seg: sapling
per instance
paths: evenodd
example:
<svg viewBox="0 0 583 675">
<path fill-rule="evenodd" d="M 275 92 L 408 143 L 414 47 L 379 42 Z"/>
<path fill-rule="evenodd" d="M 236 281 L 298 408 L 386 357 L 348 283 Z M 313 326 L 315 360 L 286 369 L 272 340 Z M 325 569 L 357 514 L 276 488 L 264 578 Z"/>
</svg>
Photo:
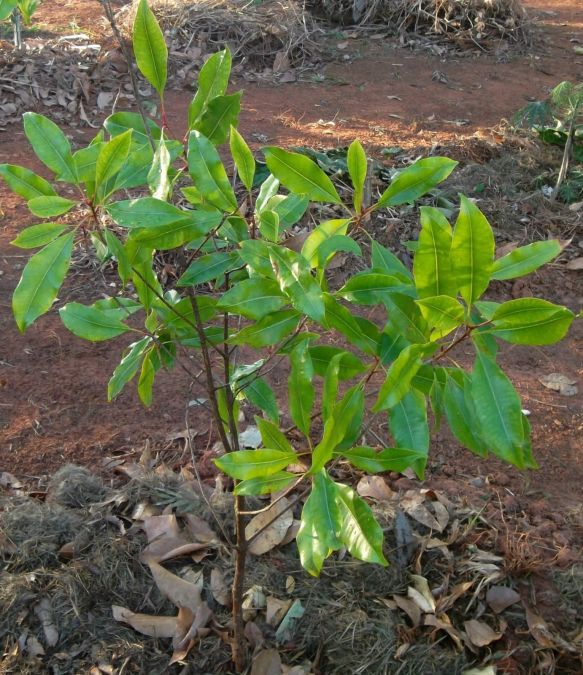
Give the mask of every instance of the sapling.
<svg viewBox="0 0 583 675">
<path fill-rule="evenodd" d="M 35 153 L 53 176 L 50 181 L 21 166 L 1 164 L 0 175 L 42 222 L 23 229 L 12 243 L 24 249 L 41 249 L 31 257 L 13 294 L 13 314 L 22 333 L 52 306 L 68 271 L 74 247 L 93 247 L 100 260 L 115 262 L 123 291 L 87 305 L 70 301 L 58 309 L 64 325 L 79 338 L 102 342 L 125 334 L 130 340 L 108 384 L 108 396 L 111 401 L 135 378 L 140 401 L 150 406 L 157 373 L 178 366 L 206 390 L 206 405 L 224 450 L 216 466 L 234 480 L 236 533 L 233 596 L 233 660 L 238 671 L 245 667 L 246 651 L 241 608 L 249 539 L 245 534 L 247 496 L 272 494 L 274 504 L 289 496 L 289 508 L 302 507 L 297 546 L 303 568 L 318 576 L 327 557 L 342 548 L 361 561 L 386 565 L 382 530 L 366 502 L 337 477 L 336 467 L 345 463 L 364 473 L 412 470 L 423 479 L 430 445 L 429 408 L 437 422 L 443 416 L 458 442 L 483 458 L 492 453 L 522 469 L 537 467 L 531 449 L 530 428 L 513 385 L 497 363 L 498 341 L 542 346 L 563 339 L 575 315 L 568 309 L 534 297 L 499 303 L 482 299 L 491 281 L 523 277 L 561 253 L 559 241 L 535 242 L 496 259 L 494 233 L 474 201 L 462 196 L 453 228 L 441 210 L 424 205 L 412 270 L 366 233 L 366 224 L 375 211 L 413 203 L 448 177 L 457 163 L 441 156 L 422 159 L 399 172 L 380 196 L 366 201 L 367 157 L 358 140 L 349 145 L 347 165 L 352 189 L 344 198 L 327 175 L 308 157 L 276 147 L 262 148 L 269 175 L 259 182 L 255 157 L 238 128 L 241 92 L 227 93 L 232 59 L 227 49 L 210 56 L 199 73 L 197 91 L 189 107 L 185 141 L 169 138 L 162 105 L 167 73 L 167 52 L 163 34 L 146 0 L 140 0 L 132 39 L 137 66 L 161 98 L 162 124 L 127 111 L 112 114 L 89 145 L 74 152 L 65 134 L 49 119 L 32 111 L 24 114 L 24 129 Z M 309 209 L 315 219 L 323 204 L 337 215 L 314 226 L 299 252 L 284 245 L 289 233 Z M 242 400 L 255 409 L 262 448 L 240 449 L 238 408 Z M 294 427 L 286 427 L 268 373 L 285 361 L 290 369 L 285 409 Z M 335 288 L 329 265 L 340 252 L 362 258 L 361 271 L 349 274 L 343 286 Z M 456 347 L 473 348 L 474 365 L 468 370 L 455 362 Z M 387 420 L 389 432 L 381 437 L 370 428 L 377 419 Z M 173 265 L 172 282 L 161 274 L 160 256 Z M 73 186 L 77 199 L 58 195 L 62 184 Z M 230 172 L 220 157 L 229 155 Z"/>
</svg>

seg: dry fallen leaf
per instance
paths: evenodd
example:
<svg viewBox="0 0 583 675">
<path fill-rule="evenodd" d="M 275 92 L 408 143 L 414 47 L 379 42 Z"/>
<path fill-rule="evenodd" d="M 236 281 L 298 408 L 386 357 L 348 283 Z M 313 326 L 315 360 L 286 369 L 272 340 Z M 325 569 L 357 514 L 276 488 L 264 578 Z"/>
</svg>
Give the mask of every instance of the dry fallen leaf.
<svg viewBox="0 0 583 675">
<path fill-rule="evenodd" d="M 442 630 L 446 632 L 454 642 L 460 651 L 462 648 L 462 642 L 460 634 L 453 626 L 448 616 L 444 613 L 438 617 L 432 614 L 425 615 L 424 620 L 424 625 L 431 626 L 437 630 Z"/>
<path fill-rule="evenodd" d="M 583 270 L 583 257 L 579 257 L 569 261 L 565 266 L 567 270 Z"/>
<path fill-rule="evenodd" d="M 218 603 L 226 607 L 230 607 L 232 600 L 230 590 L 226 583 L 222 572 L 218 568 L 214 568 L 211 570 L 210 583 L 210 588 L 213 596 Z"/>
<path fill-rule="evenodd" d="M 493 586 L 487 590 L 486 601 L 487 603 L 495 614 L 499 614 L 500 613 L 510 606 L 520 601 L 520 595 L 514 590 L 505 586 Z"/>
<path fill-rule="evenodd" d="M 576 394 L 578 390 L 576 384 L 576 380 L 559 373 L 552 373 L 539 378 L 539 381 L 546 387 L 555 391 L 556 391 L 565 396 L 572 396 Z"/>
<path fill-rule="evenodd" d="M 475 620 L 464 621 L 464 626 L 468 639 L 472 645 L 479 647 L 483 647 L 488 645 L 493 642 L 498 640 L 502 637 L 502 633 L 496 633 L 489 625 L 484 622 Z"/>
<path fill-rule="evenodd" d="M 175 604 L 178 608 L 187 608 L 194 613 L 201 604 L 201 593 L 203 586 L 203 578 L 200 574 L 200 581 L 197 585 L 189 582 L 170 572 L 153 560 L 149 564 L 154 580 L 161 593 Z"/>
<path fill-rule="evenodd" d="M 183 660 L 199 638 L 209 633 L 208 629 L 204 628 L 212 616 L 212 612 L 206 603 L 202 603 L 197 609 L 191 624 L 185 635 L 182 636 L 184 623 L 180 621 L 180 614 L 179 617 L 179 627 L 176 635 L 173 641 L 174 651 L 171 659 L 170 664 Z"/>
<path fill-rule="evenodd" d="M 414 601 L 424 613 L 434 613 L 436 607 L 435 600 L 429 588 L 427 580 L 420 575 L 410 575 L 414 587 L 408 587 L 407 592 L 408 597 Z"/>
<path fill-rule="evenodd" d="M 128 624 L 137 631 L 145 635 L 160 638 L 172 638 L 176 633 L 178 622 L 178 617 L 162 616 L 157 616 L 135 613 L 128 609 L 120 606 L 112 605 L 113 618 L 117 621 Z"/>
<path fill-rule="evenodd" d="M 405 596 L 393 595 L 393 598 L 398 607 L 407 614 L 415 628 L 419 626 L 421 621 L 421 611 L 417 603 L 410 598 Z"/>
<path fill-rule="evenodd" d="M 259 610 L 266 608 L 266 598 L 262 586 L 254 585 L 245 592 L 242 603 L 243 615 L 244 620 L 248 621 L 254 618 Z"/>
<path fill-rule="evenodd" d="M 383 478 L 377 475 L 370 476 L 363 476 L 357 484 L 357 493 L 363 497 L 369 497 L 379 501 L 384 501 L 389 500 L 394 496 L 394 492 L 389 487 Z"/>
<path fill-rule="evenodd" d="M 52 647 L 56 645 L 59 639 L 59 634 L 55 625 L 53 617 L 53 609 L 48 598 L 44 598 L 35 606 L 34 611 L 42 625 L 44 635 L 46 644 Z"/>
<path fill-rule="evenodd" d="M 281 600 L 272 596 L 268 596 L 266 599 L 266 622 L 269 626 L 276 627 L 279 625 L 291 606 L 292 602 L 290 599 L 285 600 Z"/>
<path fill-rule="evenodd" d="M 436 606 L 436 613 L 440 614 L 449 610 L 455 603 L 461 597 L 471 588 L 475 581 L 468 581 L 466 582 L 462 582 L 453 587 L 453 588 L 449 594 L 439 599 Z"/>
<path fill-rule="evenodd" d="M 277 629 L 275 637 L 278 644 L 281 644 L 292 639 L 297 621 L 304 615 L 305 610 L 298 598 L 293 603 Z"/>
<path fill-rule="evenodd" d="M 251 671 L 251 675 L 282 675 L 282 665 L 281 658 L 277 650 L 273 649 L 270 649 L 259 652 L 253 660 Z"/>
<path fill-rule="evenodd" d="M 511 252 L 518 247 L 518 242 L 513 241 L 505 244 L 496 248 L 496 258 L 499 258 Z"/>
<path fill-rule="evenodd" d="M 195 541 L 209 545 L 214 544 L 218 542 L 218 538 L 216 534 L 206 521 L 193 514 L 186 514 L 185 517 L 187 529 Z"/>
<path fill-rule="evenodd" d="M 265 639 L 261 630 L 256 623 L 252 621 L 248 621 L 245 625 L 244 633 L 252 649 L 264 645 Z"/>
<path fill-rule="evenodd" d="M 250 544 L 248 550 L 252 555 L 261 555 L 272 549 L 283 541 L 293 521 L 293 515 L 289 506 L 289 502 L 286 498 L 282 498 L 267 510 L 262 512 L 257 515 L 250 521 L 245 530 L 246 539 L 249 540 L 257 533 L 263 530 Z"/>
<path fill-rule="evenodd" d="M 302 521 L 294 519 L 286 534 L 280 543 L 281 546 L 288 544 L 295 540 Z"/>
</svg>

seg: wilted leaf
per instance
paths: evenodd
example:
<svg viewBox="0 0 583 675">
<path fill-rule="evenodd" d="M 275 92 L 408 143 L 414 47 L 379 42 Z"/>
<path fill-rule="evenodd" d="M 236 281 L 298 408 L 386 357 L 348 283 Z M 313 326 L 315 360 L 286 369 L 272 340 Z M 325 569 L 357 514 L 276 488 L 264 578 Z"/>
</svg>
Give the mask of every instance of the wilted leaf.
<svg viewBox="0 0 583 675">
<path fill-rule="evenodd" d="M 514 590 L 505 586 L 493 586 L 488 589 L 486 596 L 486 602 L 495 613 L 498 614 L 505 610 L 508 607 L 520 601 L 520 595 Z"/>
<path fill-rule="evenodd" d="M 363 497 L 369 497 L 379 501 L 384 501 L 389 500 L 394 496 L 394 492 L 389 487 L 385 481 L 381 476 L 374 475 L 370 476 L 363 476 L 357 485 L 357 493 Z"/>
<path fill-rule="evenodd" d="M 273 649 L 260 651 L 254 659 L 251 670 L 251 675 L 282 675 L 282 665 L 281 658 L 277 650 Z"/>
<path fill-rule="evenodd" d="M 464 626 L 467 636 L 467 637 L 471 644 L 477 647 L 483 647 L 488 645 L 493 642 L 498 640 L 502 637 L 502 633 L 497 633 L 486 623 L 476 620 L 464 621 Z"/>
<path fill-rule="evenodd" d="M 201 604 L 201 593 L 203 585 L 203 578 L 200 574 L 200 583 L 196 584 L 189 582 L 170 572 L 156 562 L 150 560 L 149 565 L 155 582 L 162 594 L 174 603 L 177 607 L 190 609 L 194 613 Z"/>
<path fill-rule="evenodd" d="M 293 521 L 293 515 L 289 506 L 289 502 L 286 498 L 282 498 L 266 511 L 258 514 L 250 521 L 245 530 L 246 539 L 249 540 L 257 533 L 265 527 L 266 529 L 253 540 L 249 546 L 248 551 L 254 555 L 261 555 L 272 549 L 283 541 Z"/>
<path fill-rule="evenodd" d="M 222 572 L 217 568 L 213 568 L 211 572 L 210 583 L 210 588 L 214 598 L 220 604 L 227 607 L 231 607 L 231 595 L 230 590 L 226 583 Z"/>
</svg>

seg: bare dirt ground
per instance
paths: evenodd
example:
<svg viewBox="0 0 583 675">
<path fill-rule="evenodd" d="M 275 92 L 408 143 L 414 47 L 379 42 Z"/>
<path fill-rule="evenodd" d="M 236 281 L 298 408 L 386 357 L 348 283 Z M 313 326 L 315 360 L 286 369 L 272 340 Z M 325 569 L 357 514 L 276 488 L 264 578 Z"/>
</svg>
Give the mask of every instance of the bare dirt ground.
<svg viewBox="0 0 583 675">
<path fill-rule="evenodd" d="M 507 149 L 499 125 L 529 100 L 543 98 L 551 87 L 563 79 L 583 82 L 583 56 L 575 54 L 572 45 L 583 43 L 583 6 L 579 0 L 529 0 L 527 7 L 538 20 L 539 41 L 524 54 L 470 52 L 443 56 L 404 49 L 393 40 L 353 40 L 343 52 L 350 58 L 323 67 L 318 81 L 278 85 L 235 81 L 232 89 L 244 88 L 242 131 L 256 149 L 265 144 L 304 145 L 318 148 L 343 146 L 358 136 L 370 154 L 380 157 L 381 149 L 397 145 L 412 153 L 437 145 L 440 151 L 478 169 Z M 55 311 L 19 336 L 10 312 L 10 297 L 28 256 L 8 244 L 20 229 L 34 222 L 19 200 L 0 184 L 0 468 L 42 488 L 45 476 L 70 461 L 105 474 L 104 458 L 140 453 L 147 441 L 173 467 L 190 461 L 173 437 L 184 429 L 184 401 L 197 396 L 179 370 L 158 376 L 153 406 L 144 410 L 130 386 L 113 405 L 106 402 L 106 385 L 125 343 L 87 344 L 65 331 Z M 533 448 L 541 469 L 524 474 L 493 459 L 481 461 L 456 446 L 446 434 L 439 435 L 433 448 L 427 485 L 484 504 L 484 517 L 505 523 L 511 517 L 515 533 L 529 530 L 534 542 L 543 542 L 548 550 L 546 558 L 563 567 L 578 560 L 582 535 L 581 487 L 583 477 L 583 329 L 579 322 L 561 344 L 547 348 L 505 348 L 501 362 L 519 390 L 533 426 Z M 485 208 L 503 219 L 493 221 L 501 241 L 524 241 L 548 236 L 574 236 L 574 248 L 583 242 L 581 222 L 564 232 L 562 214 L 520 204 L 515 213 L 496 209 L 496 185 Z M 533 277 L 526 288 L 500 283 L 495 293 L 508 298 L 529 291 L 580 311 L 583 304 L 583 272 L 551 267 Z M 92 32 L 100 9 L 95 0 L 42 4 L 38 14 L 41 30 L 60 34 L 71 26 Z M 80 254 L 73 274 L 56 306 L 73 299 L 87 302 L 110 290 L 115 277 L 109 270 L 100 271 Z M 26 165 L 41 172 L 18 125 L 0 133 L 0 161 Z M 544 388 L 538 378 L 556 371 L 578 380 L 579 393 L 568 398 Z M 168 103 L 170 129 L 180 133 L 191 92 L 171 91 Z M 210 442 L 208 419 L 195 419 L 195 444 L 204 464 Z M 72 142 L 85 140 L 91 129 L 70 128 Z M 410 480 L 391 475 L 394 489 L 408 489 Z M 508 531 L 501 527 L 497 549 L 503 551 Z M 547 604 L 551 612 L 554 596 L 550 593 Z"/>
</svg>

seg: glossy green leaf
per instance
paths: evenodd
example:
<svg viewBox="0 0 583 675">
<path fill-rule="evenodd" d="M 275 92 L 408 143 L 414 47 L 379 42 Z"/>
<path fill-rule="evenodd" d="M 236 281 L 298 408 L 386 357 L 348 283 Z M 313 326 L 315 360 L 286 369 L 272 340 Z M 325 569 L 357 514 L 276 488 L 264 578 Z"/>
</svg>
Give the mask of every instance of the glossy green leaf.
<svg viewBox="0 0 583 675">
<path fill-rule="evenodd" d="M 94 307 L 86 306 L 75 302 L 67 304 L 59 310 L 60 317 L 67 329 L 80 338 L 94 342 L 108 340 L 118 336 L 130 330 L 130 328 L 122 322 L 118 316 L 111 313 Z"/>
<path fill-rule="evenodd" d="M 279 238 L 279 217 L 276 212 L 265 208 L 259 215 L 259 231 L 263 239 L 270 242 L 277 242 Z"/>
<path fill-rule="evenodd" d="M 374 271 L 382 272 L 389 275 L 398 277 L 402 276 L 404 280 L 408 279 L 412 279 L 412 274 L 396 255 L 386 248 L 382 246 L 373 240 L 371 249 L 372 257 L 372 266 Z"/>
<path fill-rule="evenodd" d="M 273 204 L 274 198 L 268 201 L 267 208 L 273 210 L 278 214 L 280 222 L 280 233 L 297 223 L 302 217 L 306 211 L 309 205 L 309 199 L 303 195 L 290 194 L 276 201 L 278 202 Z"/>
<path fill-rule="evenodd" d="M 560 242 L 557 240 L 549 240 L 547 241 L 540 241 L 518 248 L 494 261 L 492 269 L 492 279 L 501 280 L 511 279 L 529 274 L 545 264 L 551 261 L 561 253 L 562 249 Z"/>
<path fill-rule="evenodd" d="M 128 317 L 143 308 L 139 301 L 133 299 L 120 296 L 114 296 L 112 297 L 105 297 L 93 303 L 90 307 L 105 313 L 122 319 Z"/>
<path fill-rule="evenodd" d="M 106 244 L 110 253 L 116 260 L 120 279 L 124 285 L 131 279 L 132 271 L 126 252 L 123 245 L 116 235 L 107 228 L 104 232 Z"/>
<path fill-rule="evenodd" d="M 205 201 L 219 209 L 228 212 L 235 212 L 237 208 L 237 201 L 225 170 L 217 151 L 210 141 L 197 131 L 193 131 L 189 134 L 188 145 L 188 162 L 189 172 L 197 189 L 204 197 Z"/>
<path fill-rule="evenodd" d="M 184 219 L 176 222 L 140 228 L 135 228 L 130 231 L 131 238 L 145 246 L 160 250 L 168 250 L 182 246 L 206 234 L 220 225 L 222 218 L 221 213 L 217 211 L 208 211 L 200 209 L 183 212 L 188 216 L 189 220 Z"/>
<path fill-rule="evenodd" d="M 127 130 L 127 131 L 113 138 L 108 142 L 103 145 L 97 158 L 95 174 L 95 182 L 99 187 L 119 172 L 127 159 L 130 148 L 133 130 Z"/>
<path fill-rule="evenodd" d="M 143 197 L 141 198 L 121 201 L 107 205 L 106 209 L 114 221 L 121 226 L 131 228 L 144 228 L 146 223 L 149 228 L 157 226 L 170 225 L 182 222 L 190 222 L 190 212 L 181 209 L 165 201 L 151 197 Z"/>
<path fill-rule="evenodd" d="M 238 92 L 231 95 L 224 95 L 218 96 L 208 102 L 208 104 L 199 121 L 196 125 L 197 130 L 216 146 L 223 144 L 229 137 L 230 129 L 237 126 L 241 107 L 240 103 L 242 92 Z"/>
<path fill-rule="evenodd" d="M 14 240 L 9 243 L 23 249 L 30 249 L 46 245 L 58 237 L 70 227 L 68 224 L 50 223 L 41 223 L 37 225 L 30 226 L 22 230 Z"/>
<path fill-rule="evenodd" d="M 76 174 L 79 181 L 91 185 L 95 184 L 97 160 L 102 149 L 106 144 L 102 142 L 96 144 L 90 145 L 77 151 L 73 154 L 73 158 L 75 165 Z"/>
<path fill-rule="evenodd" d="M 132 129 L 132 147 L 137 146 L 138 149 L 143 146 L 148 148 L 151 157 L 153 153 L 142 116 L 136 112 L 134 113 L 125 111 L 115 113 L 109 116 L 104 122 L 104 126 L 108 133 L 113 137 L 120 135 Z M 153 141 L 159 141 L 162 136 L 162 132 L 159 126 L 152 120 L 148 118 L 147 122 Z"/>
<path fill-rule="evenodd" d="M 261 435 L 262 441 L 264 447 L 273 448 L 281 451 L 285 453 L 295 452 L 286 437 L 276 424 L 262 418 L 256 417 L 255 420 Z"/>
<path fill-rule="evenodd" d="M 481 438 L 480 424 L 471 395 L 469 378 L 465 376 L 460 384 L 450 377 L 447 378 L 444 394 L 444 409 L 448 424 L 455 437 L 462 445 L 481 457 L 486 457 L 488 453 L 487 446 Z"/>
<path fill-rule="evenodd" d="M 317 267 L 320 272 L 326 269 L 333 259 L 335 255 L 341 252 L 346 252 L 361 257 L 362 253 L 360 246 L 355 240 L 348 236 L 342 235 L 336 235 L 324 240 L 317 249 Z"/>
<path fill-rule="evenodd" d="M 494 250 L 495 246 L 493 233 L 490 225 L 485 217 L 475 204 L 465 196 L 460 195 L 460 212 L 455 225 L 451 250 L 451 264 L 456 286 L 468 306 L 472 306 L 487 288 L 490 281 L 494 257 Z"/>
<path fill-rule="evenodd" d="M 334 550 L 338 550 L 342 544 L 336 535 L 341 525 L 340 511 L 337 500 L 337 484 L 330 480 L 325 471 L 321 471 L 314 476 L 311 492 L 303 506 L 300 525 L 296 539 L 301 564 L 308 573 L 314 576 L 319 576 L 324 561 Z"/>
<path fill-rule="evenodd" d="M 233 491 L 234 495 L 246 496 L 263 495 L 263 494 L 276 493 L 285 488 L 298 478 L 296 474 L 280 471 L 269 476 L 254 478 L 242 481 L 237 484 Z"/>
<path fill-rule="evenodd" d="M 339 364 L 338 376 L 341 381 L 350 379 L 363 372 L 366 368 L 365 364 L 357 357 L 350 352 L 335 347 L 324 345 L 318 345 L 309 348 L 311 358 L 315 374 L 321 377 L 325 377 L 329 365 L 333 358 L 338 355 L 342 355 Z"/>
<path fill-rule="evenodd" d="M 508 342 L 519 344 L 540 345 L 552 344 L 562 339 L 566 334 L 574 318 L 574 314 L 565 307 L 553 304 L 545 300 L 534 298 L 521 298 L 503 303 L 497 308 L 492 317 L 492 334 Z"/>
<path fill-rule="evenodd" d="M 364 189 L 367 173 L 367 161 L 366 154 L 361 144 L 358 140 L 354 140 L 348 148 L 347 157 L 347 163 L 349 175 L 351 179 L 354 190 L 353 203 L 356 211 L 361 213 L 363 202 Z"/>
<path fill-rule="evenodd" d="M 192 129 L 201 116 L 207 105 L 211 100 L 218 96 L 222 96 L 225 92 L 228 84 L 230 75 L 232 58 L 229 50 L 227 49 L 217 52 L 207 59 L 200 71 L 198 79 L 198 88 L 195 96 L 189 106 L 188 115 L 188 119 L 189 129 Z"/>
<path fill-rule="evenodd" d="M 370 340 L 368 336 L 364 334 L 358 323 L 349 310 L 342 305 L 332 296 L 328 294 L 324 294 L 325 310 L 325 324 L 327 328 L 337 330 L 347 338 L 349 342 L 357 347 L 366 353 L 372 354 L 376 354 L 377 344 Z"/>
<path fill-rule="evenodd" d="M 137 65 L 143 75 L 158 93 L 162 99 L 167 77 L 168 51 L 162 31 L 153 13 L 149 7 L 147 0 L 140 0 L 137 9 L 134 21 L 132 42 Z"/>
<path fill-rule="evenodd" d="M 398 447 L 412 449 L 426 455 L 428 454 L 430 437 L 427 416 L 427 403 L 425 395 L 418 391 L 411 388 L 389 412 L 389 429 Z"/>
<path fill-rule="evenodd" d="M 262 183 L 259 192 L 255 202 L 255 212 L 259 213 L 266 208 L 269 202 L 276 197 L 280 186 L 280 182 L 274 175 L 270 174 L 266 178 Z"/>
<path fill-rule="evenodd" d="M 288 378 L 288 402 L 290 415 L 295 425 L 308 437 L 311 425 L 311 415 L 315 394 L 313 383 L 313 369 L 307 343 L 303 342 L 290 353 L 290 374 Z"/>
<path fill-rule="evenodd" d="M 314 229 L 307 238 L 302 247 L 302 254 L 305 259 L 309 261 L 311 267 L 317 267 L 319 259 L 318 251 L 325 241 L 337 235 L 346 235 L 350 219 L 336 219 L 323 222 Z"/>
<path fill-rule="evenodd" d="M 75 164 L 72 156 L 70 143 L 58 126 L 45 116 L 31 112 L 26 112 L 23 116 L 23 120 L 25 133 L 37 156 L 44 164 L 56 174 L 56 179 L 75 184 L 77 183 Z"/>
<path fill-rule="evenodd" d="M 41 196 L 31 199 L 27 204 L 30 211 L 35 215 L 42 218 L 49 218 L 65 214 L 78 204 L 75 201 L 58 196 Z"/>
<path fill-rule="evenodd" d="M 154 362 L 155 351 L 149 351 L 143 359 L 142 366 L 138 383 L 138 395 L 142 404 L 147 407 L 151 406 L 153 397 L 153 386 L 155 377 L 156 369 Z"/>
<path fill-rule="evenodd" d="M 23 270 L 22 275 L 13 295 L 12 302 L 13 313 L 19 330 L 23 332 L 40 316 L 49 310 L 53 303 L 62 284 L 69 267 L 74 241 L 74 233 L 70 232 L 57 238 L 31 257 Z"/>
<path fill-rule="evenodd" d="M 111 377 L 108 384 L 108 400 L 111 401 L 120 393 L 128 382 L 132 380 L 139 370 L 142 359 L 153 339 L 148 336 L 130 345 L 130 346 Z"/>
<path fill-rule="evenodd" d="M 177 282 L 177 286 L 194 286 L 206 282 L 218 279 L 228 271 L 232 270 L 239 265 L 239 256 L 237 252 L 215 252 L 200 257 L 193 261 Z"/>
<path fill-rule="evenodd" d="M 4 179 L 12 191 L 28 200 L 42 196 L 55 196 L 56 194 L 50 183 L 27 168 L 15 165 L 7 164 L 0 164 L 0 177 Z"/>
<path fill-rule="evenodd" d="M 270 260 L 278 282 L 282 291 L 288 295 L 294 307 L 314 320 L 320 322 L 324 320 L 325 309 L 322 290 L 312 275 L 308 262 L 300 255 L 291 250 L 273 244 L 269 249 Z"/>
<path fill-rule="evenodd" d="M 465 317 L 464 307 L 455 299 L 449 296 L 441 295 L 442 296 L 428 297 L 416 301 L 423 317 L 431 329 L 431 340 L 436 340 L 447 335 L 453 330 L 463 324 Z"/>
<path fill-rule="evenodd" d="M 524 432 L 520 399 L 511 382 L 492 358 L 478 351 L 471 377 L 471 392 L 475 407 L 477 417 L 480 423 L 482 436 L 493 453 L 520 468 L 524 468 L 525 463 L 523 450 Z"/>
<path fill-rule="evenodd" d="M 385 448 L 379 451 L 370 447 L 356 447 L 349 450 L 345 450 L 338 454 L 346 458 L 352 465 L 359 469 L 368 473 L 378 473 L 390 471 L 402 472 L 409 468 L 413 469 L 421 481 L 424 476 L 424 471 L 427 460 L 427 453 L 410 449 L 396 448 Z"/>
<path fill-rule="evenodd" d="M 277 422 L 279 419 L 279 409 L 275 395 L 273 390 L 263 378 L 257 378 L 245 384 L 243 392 L 249 402 L 257 407 L 265 413 L 272 421 Z"/>
<path fill-rule="evenodd" d="M 249 267 L 254 272 L 264 277 L 274 278 L 275 274 L 271 262 L 270 254 L 271 248 L 264 242 L 257 240 L 247 240 L 240 243 L 240 256 L 243 263 Z"/>
<path fill-rule="evenodd" d="M 276 344 L 291 333 L 297 326 L 301 315 L 296 310 L 282 310 L 284 311 L 273 312 L 252 325 L 245 327 L 228 341 L 232 344 L 247 344 L 256 348 L 271 346 Z"/>
<path fill-rule="evenodd" d="M 417 291 L 420 298 L 439 296 L 455 296 L 457 292 L 456 283 L 452 273 L 450 258 L 452 239 L 452 231 L 449 223 L 441 211 L 432 207 L 420 207 L 422 227 L 418 239 L 419 246 L 415 253 L 413 269 Z"/>
<path fill-rule="evenodd" d="M 242 136 L 232 124 L 230 131 L 230 146 L 231 154 L 235 164 L 239 178 L 248 191 L 252 190 L 256 165 L 254 157 L 248 145 Z"/>
<path fill-rule="evenodd" d="M 248 480 L 253 478 L 266 477 L 274 474 L 297 461 L 297 456 L 295 452 L 284 452 L 274 449 L 261 449 L 259 450 L 242 450 L 235 452 L 228 453 L 213 461 L 219 469 L 231 477 L 240 480 Z"/>
<path fill-rule="evenodd" d="M 260 278 L 251 278 L 237 283 L 226 293 L 220 298 L 218 308 L 253 319 L 260 319 L 269 314 L 280 309 L 290 301 L 282 293 L 277 282 L 272 280 Z"/>
<path fill-rule="evenodd" d="M 340 350 L 339 353 L 335 354 L 331 359 L 326 370 L 322 394 L 322 419 L 327 420 L 331 415 L 337 399 L 340 370 L 341 364 L 345 354 Z"/>
<path fill-rule="evenodd" d="M 329 177 L 310 159 L 306 156 L 298 153 L 290 152 L 274 147 L 269 147 L 264 149 L 267 166 L 271 173 L 286 187 L 291 191 L 298 194 L 305 194 L 312 201 L 342 204 L 341 199 Z"/>
<path fill-rule="evenodd" d="M 392 293 L 383 298 L 384 304 L 388 312 L 388 320 L 387 329 L 390 334 L 397 334 L 401 336 L 411 343 L 427 343 L 429 334 L 427 323 L 423 317 L 420 308 L 411 297 L 397 293 Z"/>
<path fill-rule="evenodd" d="M 340 296 L 351 302 L 366 305 L 375 305 L 381 302 L 386 298 L 388 294 L 396 292 L 401 293 L 408 292 L 408 287 L 397 277 L 384 274 L 368 272 L 363 272 L 352 276 L 337 293 Z"/>
<path fill-rule="evenodd" d="M 414 344 L 405 348 L 393 363 L 389 369 L 385 380 L 379 391 L 378 397 L 373 409 L 374 413 L 392 408 L 396 406 L 409 390 L 412 379 L 421 365 L 421 358 L 427 350 L 426 345 Z"/>
<path fill-rule="evenodd" d="M 383 531 L 366 502 L 356 494 L 356 492 L 346 485 L 335 484 L 336 498 L 341 521 L 337 536 L 352 556 L 362 561 L 387 566 L 388 563 L 383 554 Z"/>
<path fill-rule="evenodd" d="M 378 208 L 395 206 L 413 202 L 446 179 L 457 165 L 456 161 L 442 157 L 429 157 L 418 161 L 398 173 L 389 186 L 381 196 L 374 208 Z"/>
<path fill-rule="evenodd" d="M 132 264 L 132 280 L 138 297 L 148 312 L 157 300 L 163 293 L 160 283 L 157 276 L 153 270 L 152 253 L 150 249 L 148 258 L 142 262 L 137 262 Z"/>
</svg>

